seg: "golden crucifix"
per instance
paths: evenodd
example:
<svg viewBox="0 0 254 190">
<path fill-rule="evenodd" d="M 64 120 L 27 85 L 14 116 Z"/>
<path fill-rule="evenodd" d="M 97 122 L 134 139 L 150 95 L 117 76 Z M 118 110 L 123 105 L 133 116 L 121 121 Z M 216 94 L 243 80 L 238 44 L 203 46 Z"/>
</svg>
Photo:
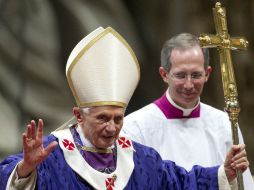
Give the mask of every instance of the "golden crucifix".
<svg viewBox="0 0 254 190">
<path fill-rule="evenodd" d="M 227 26 L 226 13 L 225 8 L 221 7 L 221 3 L 217 2 L 213 11 L 214 21 L 215 23 L 216 35 L 205 34 L 201 34 L 199 38 L 200 44 L 202 47 L 206 47 L 210 48 L 214 47 L 218 49 L 219 52 L 221 69 L 223 87 L 225 102 L 225 109 L 229 116 L 230 121 L 231 125 L 233 144 L 239 144 L 238 127 L 238 117 L 240 110 L 240 105 L 239 107 L 237 88 L 235 80 L 234 71 L 231 58 L 231 50 L 235 50 L 238 49 L 243 50 L 247 49 L 248 42 L 244 37 L 239 37 L 231 38 L 228 32 Z M 238 190 L 244 190 L 243 182 L 242 173 L 238 172 L 237 171 Z"/>
</svg>

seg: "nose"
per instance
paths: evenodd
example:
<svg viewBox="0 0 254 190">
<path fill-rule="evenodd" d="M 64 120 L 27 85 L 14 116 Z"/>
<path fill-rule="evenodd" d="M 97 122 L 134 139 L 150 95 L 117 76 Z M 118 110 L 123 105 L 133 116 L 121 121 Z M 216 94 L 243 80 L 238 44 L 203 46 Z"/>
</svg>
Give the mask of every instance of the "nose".
<svg viewBox="0 0 254 190">
<path fill-rule="evenodd" d="M 192 89 L 194 85 L 193 86 L 193 82 L 191 76 L 187 76 L 186 80 L 184 84 L 184 88 L 188 89 Z"/>
<path fill-rule="evenodd" d="M 114 120 L 111 120 L 107 122 L 106 131 L 111 133 L 115 133 L 116 131 L 116 126 Z"/>
</svg>

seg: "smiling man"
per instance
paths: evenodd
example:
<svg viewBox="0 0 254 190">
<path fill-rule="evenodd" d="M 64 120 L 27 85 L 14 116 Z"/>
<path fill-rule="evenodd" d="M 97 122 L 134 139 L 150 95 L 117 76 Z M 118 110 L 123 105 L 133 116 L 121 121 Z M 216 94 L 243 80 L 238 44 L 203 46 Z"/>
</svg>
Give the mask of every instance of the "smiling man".
<svg viewBox="0 0 254 190">
<path fill-rule="evenodd" d="M 186 48 L 174 48 L 171 53 L 171 64 L 169 69 L 165 69 L 163 66 L 159 68 L 159 72 L 163 79 L 168 85 L 169 89 L 168 90 L 169 95 L 176 104 L 186 109 L 191 109 L 197 105 L 199 101 L 199 97 L 201 94 L 205 83 L 208 79 L 211 72 L 211 67 L 207 65 L 204 65 L 204 58 L 202 50 L 199 45 L 195 45 L 190 48 L 184 47 Z"/>
<path fill-rule="evenodd" d="M 33 119 L 28 125 L 26 131 L 23 135 L 23 153 L 7 157 L 0 165 L 0 190 L 7 189 L 20 189 L 75 190 L 91 189 L 106 190 L 148 190 L 169 189 L 176 190 L 187 189 L 191 190 L 198 189 L 214 190 L 218 189 L 225 190 L 229 188 L 229 183 L 235 180 L 237 170 L 245 171 L 248 166 L 244 145 L 235 146 L 229 151 L 224 165 L 207 168 L 196 166 L 189 172 L 170 161 L 163 161 L 159 155 L 154 149 L 146 147 L 133 141 L 120 133 L 123 123 L 123 119 L 126 107 L 139 81 L 139 65 L 133 52 L 125 40 L 115 31 L 111 28 L 98 28 L 79 42 L 72 52 L 67 62 L 66 73 L 69 84 L 77 104 L 73 109 L 76 122 L 70 125 L 65 125 L 43 139 L 43 122 L 40 118 L 37 125 Z"/>
</svg>

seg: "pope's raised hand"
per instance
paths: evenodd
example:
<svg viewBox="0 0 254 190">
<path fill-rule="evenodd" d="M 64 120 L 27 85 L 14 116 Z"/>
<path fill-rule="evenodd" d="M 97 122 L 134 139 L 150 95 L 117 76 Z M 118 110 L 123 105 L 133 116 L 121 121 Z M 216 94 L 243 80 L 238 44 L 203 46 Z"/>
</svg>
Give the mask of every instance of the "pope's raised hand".
<svg viewBox="0 0 254 190">
<path fill-rule="evenodd" d="M 58 143 L 56 141 L 52 142 L 46 147 L 44 147 L 43 142 L 43 120 L 39 118 L 38 122 L 38 126 L 36 129 L 36 123 L 33 119 L 27 126 L 26 132 L 22 134 L 23 146 L 23 152 L 24 156 L 23 160 L 19 163 L 17 171 L 19 177 L 24 177 L 28 176 L 31 172 L 35 170 L 38 165 L 44 160 L 45 160 L 55 147 Z"/>
</svg>

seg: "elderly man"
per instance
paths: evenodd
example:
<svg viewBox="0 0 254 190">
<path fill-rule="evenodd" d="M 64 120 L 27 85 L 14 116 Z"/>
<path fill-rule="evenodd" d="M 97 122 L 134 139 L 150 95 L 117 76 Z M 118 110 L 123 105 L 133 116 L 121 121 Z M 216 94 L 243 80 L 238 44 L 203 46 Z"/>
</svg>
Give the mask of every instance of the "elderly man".
<svg viewBox="0 0 254 190">
<path fill-rule="evenodd" d="M 1 178 L 0 189 L 105 189 L 109 190 L 130 189 L 136 190 L 141 189 L 170 189 L 174 190 L 187 189 L 225 189 L 229 188 L 228 182 L 234 181 L 236 175 L 235 170 L 245 171 L 248 166 L 248 162 L 245 153 L 244 145 L 234 146 L 229 152 L 224 165 L 207 168 L 196 166 L 189 172 L 170 161 L 163 161 L 155 150 L 136 143 L 120 133 L 123 123 L 125 109 L 139 80 L 139 67 L 135 55 L 124 39 L 115 31 L 111 28 L 98 28 L 82 40 L 73 50 L 68 60 L 66 71 L 68 81 L 78 107 L 72 108 L 76 119 L 76 123 L 59 128 L 43 139 L 43 122 L 40 118 L 37 128 L 35 121 L 31 121 L 23 135 L 23 153 L 7 157 L 0 165 L 0 174 Z"/>
<path fill-rule="evenodd" d="M 158 151 L 163 159 L 172 160 L 178 164 L 189 170 L 196 164 L 208 167 L 215 165 L 222 164 L 225 159 L 226 153 L 232 145 L 232 141 L 231 124 L 226 113 L 199 101 L 204 85 L 208 80 L 212 69 L 209 65 L 209 58 L 208 49 L 202 49 L 197 38 L 191 34 L 183 33 L 175 36 L 165 42 L 161 52 L 161 64 L 159 72 L 163 80 L 167 85 L 167 90 L 161 97 L 150 104 L 130 114 L 125 118 L 123 130 L 131 136 L 133 140 L 140 143 L 153 148 Z M 245 190 L 254 190 L 254 184 L 249 169 L 243 174 L 244 180 Z M 243 143 L 243 139 L 239 129 L 240 143 Z"/>
</svg>

